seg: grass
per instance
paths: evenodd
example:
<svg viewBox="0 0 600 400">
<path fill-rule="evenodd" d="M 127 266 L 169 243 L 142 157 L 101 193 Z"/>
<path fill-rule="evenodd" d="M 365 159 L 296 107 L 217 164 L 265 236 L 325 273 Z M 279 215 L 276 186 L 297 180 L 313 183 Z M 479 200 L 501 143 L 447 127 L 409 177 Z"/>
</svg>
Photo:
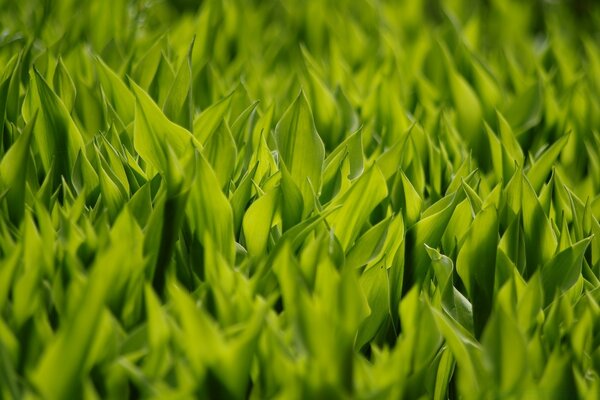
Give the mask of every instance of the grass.
<svg viewBox="0 0 600 400">
<path fill-rule="evenodd" d="M 88 1 L 4 1 L 0 1 L 0 378 L 0 398 L 48 399 L 143 398 L 276 398 L 439 399 L 600 398 L 600 390 L 600 24 L 600 8 L 590 1 L 308 1 Z"/>
</svg>

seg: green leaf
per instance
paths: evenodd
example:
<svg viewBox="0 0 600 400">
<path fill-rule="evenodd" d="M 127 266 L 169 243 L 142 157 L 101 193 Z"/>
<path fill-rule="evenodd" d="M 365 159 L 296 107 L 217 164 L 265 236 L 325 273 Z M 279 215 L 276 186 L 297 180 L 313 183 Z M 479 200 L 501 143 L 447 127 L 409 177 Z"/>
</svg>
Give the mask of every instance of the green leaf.
<svg viewBox="0 0 600 400">
<path fill-rule="evenodd" d="M 215 131 L 210 136 L 205 143 L 204 155 L 211 164 L 220 183 L 222 188 L 226 188 L 232 179 L 236 164 L 237 154 L 237 150 L 235 142 L 230 129 L 227 123 L 224 120 Z"/>
<path fill-rule="evenodd" d="M 30 156 L 30 148 L 33 129 L 35 125 L 37 117 L 37 112 L 16 141 L 5 154 L 0 163 L 0 187 L 9 191 L 6 194 L 9 211 L 9 215 L 13 223 L 18 223 L 23 216 L 25 203 L 25 190 L 27 179 L 27 172 Z"/>
<path fill-rule="evenodd" d="M 332 201 L 328 208 L 331 209 L 341 206 L 330 214 L 327 220 L 336 236 L 339 240 L 344 250 L 348 250 L 359 234 L 362 227 L 367 221 L 372 211 L 387 195 L 387 188 L 385 180 L 378 167 L 373 166 L 359 178 L 353 186 L 345 193 Z"/>
<path fill-rule="evenodd" d="M 348 157 L 350 165 L 350 174 L 347 179 L 355 179 L 362 173 L 364 168 L 363 166 L 364 162 L 362 140 L 362 128 L 360 128 L 350 135 L 331 152 L 324 161 L 323 182 L 324 184 L 335 175 L 335 174 L 339 169 L 342 159 Z"/>
<path fill-rule="evenodd" d="M 13 280 L 19 267 L 21 255 L 21 251 L 13 251 L 10 256 L 7 257 L 1 261 L 0 274 L 0 309 L 3 309 L 5 305 L 8 300 L 8 296 L 11 290 L 13 284 Z"/>
<path fill-rule="evenodd" d="M 527 177 L 533 188 L 537 193 L 542 187 L 552 169 L 552 167 L 559 156 L 562 150 L 570 138 L 570 135 L 565 135 L 549 147 L 533 164 L 527 173 Z"/>
<path fill-rule="evenodd" d="M 299 188 L 295 183 L 287 170 L 286 166 L 282 163 L 280 172 L 281 172 L 280 190 L 281 194 L 281 208 L 283 231 L 285 231 L 301 221 L 303 210 L 303 202 L 302 195 Z"/>
<path fill-rule="evenodd" d="M 492 207 L 487 207 L 476 216 L 457 257 L 457 271 L 465 285 L 472 300 L 475 336 L 480 336 L 492 311 L 494 288 L 495 269 L 498 234 L 498 218 L 496 210 Z"/>
<path fill-rule="evenodd" d="M 502 144 L 506 150 L 510 159 L 518 165 L 523 167 L 524 163 L 524 155 L 520 145 L 516 138 L 514 133 L 511 127 L 508 122 L 501 113 L 497 111 L 498 124 L 501 141 Z"/>
<path fill-rule="evenodd" d="M 479 143 L 482 115 L 481 104 L 476 93 L 471 86 L 459 72 L 453 67 L 449 67 L 448 74 L 449 84 L 453 102 L 456 108 L 458 120 L 458 127 L 459 131 L 470 143 L 475 144 Z"/>
<path fill-rule="evenodd" d="M 427 272 L 426 269 L 429 257 L 423 244 L 434 247 L 438 245 L 460 199 L 458 193 L 454 193 L 443 198 L 428 208 L 417 223 L 408 229 L 407 234 L 407 259 L 412 270 L 409 274 L 412 274 L 411 280 L 415 282 L 422 282 Z"/>
<path fill-rule="evenodd" d="M 68 71 L 61 58 L 59 57 L 55 72 L 53 83 L 55 91 L 58 97 L 60 97 L 64 104 L 67 110 L 72 110 L 75 102 L 76 92 L 75 85 Z"/>
<path fill-rule="evenodd" d="M 164 113 L 168 118 L 189 130 L 193 130 L 193 125 L 194 105 L 192 93 L 192 54 L 195 38 L 190 45 L 187 55 L 181 63 L 176 73 L 175 78 L 166 96 L 163 108 Z"/>
<path fill-rule="evenodd" d="M 319 194 L 321 183 L 321 177 L 325 153 L 324 146 L 316 130 L 311 111 L 304 94 L 301 92 L 296 98 L 293 104 L 288 107 L 275 129 L 275 139 L 281 160 L 287 167 L 293 180 L 300 189 L 304 200 L 304 216 L 313 209 L 313 192 Z"/>
<path fill-rule="evenodd" d="M 41 129 L 36 129 L 36 140 L 41 150 L 40 155 L 45 168 L 48 172 L 52 157 L 56 160 L 57 168 L 57 172 L 69 178 L 71 174 L 71 169 L 74 164 L 78 154 L 84 147 L 83 137 L 71 117 L 63 102 L 52 90 L 38 71 L 34 70 L 34 77 L 38 96 L 42 112 L 42 117 L 38 126 Z"/>
<path fill-rule="evenodd" d="M 206 235 L 210 236 L 226 262 L 233 264 L 235 256 L 235 246 L 233 222 L 233 213 L 229 202 L 221 190 L 220 185 L 215 174 L 207 160 L 199 153 L 196 157 L 195 178 L 191 185 L 190 196 L 186 207 L 186 214 L 192 229 L 200 241 Z"/>
<path fill-rule="evenodd" d="M 408 227 L 415 224 L 419 219 L 419 218 L 423 204 L 423 200 L 402 170 L 399 170 L 396 175 L 396 180 L 393 187 L 394 192 L 391 199 L 396 209 L 401 209 Z"/>
<path fill-rule="evenodd" d="M 429 246 L 425 245 L 426 249 L 431 261 L 441 298 L 442 307 L 445 312 L 469 331 L 473 331 L 473 317 L 472 306 L 464 296 L 454 287 L 453 278 L 454 268 L 452 260 Z"/>
<path fill-rule="evenodd" d="M 264 254 L 267 248 L 268 240 L 272 222 L 279 200 L 279 191 L 271 191 L 261 197 L 250 206 L 244 215 L 242 225 L 247 247 L 250 254 L 257 256 Z"/>
<path fill-rule="evenodd" d="M 387 180 L 393 176 L 397 171 L 399 166 L 404 164 L 405 160 L 408 158 L 407 154 L 411 155 L 407 148 L 410 145 L 409 140 L 410 136 L 407 135 L 401 138 L 393 145 L 382 154 L 378 158 L 376 162 L 377 165 L 380 169 Z"/>
<path fill-rule="evenodd" d="M 383 250 L 383 246 L 387 237 L 390 224 L 392 220 L 391 218 L 387 218 L 368 230 L 356 240 L 354 245 L 350 248 L 346 257 L 346 266 L 350 268 L 358 268 L 365 265 L 371 261 L 379 257 Z"/>
<path fill-rule="evenodd" d="M 543 286 L 547 305 L 551 301 L 557 289 L 563 292 L 568 289 L 580 278 L 584 253 L 591 241 L 591 237 L 582 240 L 557 254 L 541 268 Z"/>
<path fill-rule="evenodd" d="M 194 119 L 193 128 L 194 135 L 200 143 L 205 143 L 212 133 L 219 127 L 229 108 L 231 103 L 231 96 L 228 96 L 207 108 Z"/>
<path fill-rule="evenodd" d="M 499 308 L 492 316 L 483 334 L 482 342 L 484 351 L 492 368 L 492 374 L 494 381 L 498 386 L 497 391 L 501 394 L 505 394 L 521 392 L 517 389 L 530 385 L 530 379 L 527 357 L 527 345 L 526 340 L 517 323 L 514 319 Z"/>
<path fill-rule="evenodd" d="M 542 87 L 538 82 L 530 85 L 525 89 L 517 94 L 508 104 L 508 106 L 503 113 L 510 125 L 514 129 L 517 136 L 538 124 L 542 115 Z"/>
<path fill-rule="evenodd" d="M 541 395 L 549 399 L 555 399 L 557 400 L 563 398 L 571 393 L 576 393 L 575 384 L 571 370 L 571 365 L 570 354 L 560 352 L 557 348 L 549 355 L 547 363 L 540 381 Z"/>
<path fill-rule="evenodd" d="M 358 331 L 355 343 L 357 349 L 361 348 L 373 338 L 384 322 L 386 317 L 391 316 L 389 292 L 389 284 L 387 272 L 383 266 L 368 269 L 359 278 L 360 285 L 366 297 L 371 312 L 365 320 Z"/>
<path fill-rule="evenodd" d="M 522 175 L 522 191 L 521 202 L 523 221 L 523 225 L 525 236 L 526 260 L 526 269 L 528 274 L 532 274 L 536 270 L 550 260 L 554 253 L 557 245 L 557 240 L 551 226 L 535 193 L 527 178 Z"/>
<path fill-rule="evenodd" d="M 116 112 L 125 125 L 134 120 L 136 101 L 134 96 L 124 83 L 114 71 L 107 66 L 101 58 L 95 57 L 98 75 L 103 91 L 107 101 Z"/>
<path fill-rule="evenodd" d="M 306 78 L 308 82 L 310 101 L 313 106 L 315 124 L 324 140 L 327 144 L 329 148 L 333 148 L 339 141 L 340 137 L 343 133 L 341 111 L 332 92 L 327 86 L 318 72 L 310 63 L 306 62 L 307 70 Z M 303 55 L 307 56 L 307 50 L 303 47 Z"/>
<path fill-rule="evenodd" d="M 477 345 L 470 338 L 466 336 L 446 317 L 438 310 L 431 309 L 437 328 L 445 340 L 447 345 L 455 359 L 460 372 L 458 376 L 459 387 L 463 390 L 470 388 L 470 392 L 474 397 L 476 393 L 481 393 L 479 374 L 480 367 L 473 357 L 480 351 Z"/>
<path fill-rule="evenodd" d="M 99 316 L 102 311 L 114 281 L 122 270 L 129 267 L 137 258 L 141 260 L 141 243 L 137 241 L 133 219 L 126 211 L 120 215 L 111 231 L 111 246 L 101 253 L 95 261 L 82 293 L 81 302 L 69 321 L 61 327 L 51 345 L 46 349 L 31 375 L 31 380 L 43 396 L 50 398 L 68 398 L 75 394 L 76 385 L 72 383 L 78 381 L 86 374 L 85 368 L 87 356 L 91 347 L 100 322 Z"/>
<path fill-rule="evenodd" d="M 148 342 L 151 348 L 157 349 L 166 344 L 166 343 L 169 338 L 169 332 L 168 323 L 162 309 L 158 298 L 150 286 L 147 284 L 144 288 L 144 296 L 148 319 L 148 326 L 147 330 L 148 336 Z"/>
<path fill-rule="evenodd" d="M 132 82 L 132 86 L 135 96 L 136 102 L 134 128 L 134 145 L 136 150 L 145 161 L 163 175 L 167 173 L 168 163 L 166 149 L 167 145 L 173 150 L 176 156 L 180 157 L 189 146 L 201 147 L 190 132 L 168 120 L 157 105 L 143 89 L 136 84 Z"/>
</svg>

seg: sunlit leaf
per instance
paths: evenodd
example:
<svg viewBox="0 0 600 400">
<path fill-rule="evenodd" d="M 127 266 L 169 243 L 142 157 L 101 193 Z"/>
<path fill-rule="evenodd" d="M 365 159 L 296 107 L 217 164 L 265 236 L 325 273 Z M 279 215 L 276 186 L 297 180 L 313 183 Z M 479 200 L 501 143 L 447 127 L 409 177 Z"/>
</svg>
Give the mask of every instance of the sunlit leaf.
<svg viewBox="0 0 600 400">
<path fill-rule="evenodd" d="M 298 185 L 303 196 L 305 209 L 305 215 L 312 207 L 312 192 L 318 193 L 320 189 L 322 172 L 325 153 L 323 144 L 316 130 L 309 105 L 303 93 L 300 93 L 285 112 L 275 129 L 275 137 L 281 161 L 286 165 L 294 182 Z"/>
</svg>

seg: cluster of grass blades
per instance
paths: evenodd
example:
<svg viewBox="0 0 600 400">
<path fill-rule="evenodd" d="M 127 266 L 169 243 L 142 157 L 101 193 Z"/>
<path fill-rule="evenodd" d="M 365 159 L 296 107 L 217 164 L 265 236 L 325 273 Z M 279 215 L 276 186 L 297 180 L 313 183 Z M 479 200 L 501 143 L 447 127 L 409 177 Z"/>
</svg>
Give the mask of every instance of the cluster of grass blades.
<svg viewBox="0 0 600 400">
<path fill-rule="evenodd" d="M 324 0 L 80 1 L 0 1 L 0 399 L 143 398 L 284 399 L 530 399 L 600 398 L 600 10 L 593 1 Z"/>
</svg>

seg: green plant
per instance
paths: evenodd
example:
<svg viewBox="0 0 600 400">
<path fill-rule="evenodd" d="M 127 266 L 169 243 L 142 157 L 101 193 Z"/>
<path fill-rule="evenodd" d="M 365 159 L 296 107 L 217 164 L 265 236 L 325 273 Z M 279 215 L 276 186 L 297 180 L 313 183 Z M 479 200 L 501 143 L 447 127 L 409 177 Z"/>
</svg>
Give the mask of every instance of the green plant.
<svg viewBox="0 0 600 400">
<path fill-rule="evenodd" d="M 447 1 L 205 1 L 195 7 L 193 2 L 91 1 L 24 2 L 0 1 L 0 309 L 0 398 L 448 398 L 600 398 L 600 31 L 600 9 L 591 2 Z"/>
</svg>

